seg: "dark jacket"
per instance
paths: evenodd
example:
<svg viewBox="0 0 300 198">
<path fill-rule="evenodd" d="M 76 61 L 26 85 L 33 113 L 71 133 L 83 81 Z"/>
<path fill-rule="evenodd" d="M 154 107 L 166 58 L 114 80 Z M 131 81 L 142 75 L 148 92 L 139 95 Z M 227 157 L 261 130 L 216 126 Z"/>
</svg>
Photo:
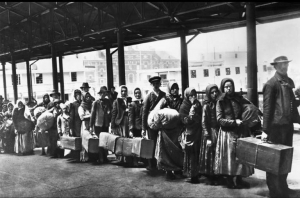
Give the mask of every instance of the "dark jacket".
<svg viewBox="0 0 300 198">
<path fill-rule="evenodd" d="M 118 98 L 114 101 L 113 106 L 111 122 L 111 128 L 115 128 L 117 126 L 121 123 L 123 119 L 125 114 L 126 114 L 126 109 L 128 109 L 128 105 L 132 102 L 132 98 L 131 97 L 127 97 L 127 106 L 125 103 L 123 99 L 122 98 Z"/>
<path fill-rule="evenodd" d="M 162 91 L 160 91 L 158 97 L 152 90 L 146 97 L 144 101 L 143 111 L 142 114 L 142 129 L 145 130 L 148 128 L 147 120 L 148 118 L 149 113 L 154 109 L 156 105 L 160 100 L 166 96 L 166 93 Z"/>
<path fill-rule="evenodd" d="M 137 100 L 132 102 L 129 107 L 129 130 L 136 129 L 141 130 L 142 128 L 142 117 L 143 103 L 141 99 L 141 102 Z"/>
<path fill-rule="evenodd" d="M 108 127 L 111 120 L 111 115 L 112 107 L 111 103 L 108 98 L 107 100 L 106 98 L 104 99 L 100 99 L 96 101 L 93 102 L 91 111 L 90 126 L 103 127 Z"/>
<path fill-rule="evenodd" d="M 293 123 L 300 123 L 300 119 L 296 104 L 295 97 L 292 89 L 295 87 L 293 80 L 290 78 L 281 76 L 277 71 L 274 76 L 264 85 L 263 90 L 263 129 L 268 135 L 271 131 L 270 130 L 273 125 L 285 125 Z"/>
<path fill-rule="evenodd" d="M 80 137 L 81 129 L 82 120 L 80 118 L 78 113 L 78 109 L 80 105 L 80 102 L 76 101 L 75 100 L 72 104 L 71 102 L 70 109 L 70 129 L 71 127 L 73 134 L 71 134 L 75 137 Z"/>
</svg>

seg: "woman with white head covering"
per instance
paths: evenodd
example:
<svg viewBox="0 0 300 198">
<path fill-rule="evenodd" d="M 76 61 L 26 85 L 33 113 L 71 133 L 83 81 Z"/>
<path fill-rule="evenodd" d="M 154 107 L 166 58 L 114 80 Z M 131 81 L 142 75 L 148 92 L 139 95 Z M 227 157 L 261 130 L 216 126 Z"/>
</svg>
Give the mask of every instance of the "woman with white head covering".
<svg viewBox="0 0 300 198">
<path fill-rule="evenodd" d="M 33 139 L 33 135 L 34 123 L 25 118 L 24 115 L 25 107 L 26 109 L 25 102 L 22 100 L 18 100 L 16 104 L 12 114 L 12 118 L 15 128 L 15 133 L 17 134 L 15 144 L 15 152 L 21 155 L 30 154 L 34 153 L 33 152 L 34 144 Z"/>
<path fill-rule="evenodd" d="M 111 126 L 112 132 L 116 135 L 123 137 L 129 137 L 129 126 L 128 117 L 129 105 L 132 101 L 132 97 L 128 97 L 128 90 L 126 86 L 125 85 L 121 85 L 119 89 L 120 89 L 120 94 L 118 98 L 114 101 L 113 106 L 111 122 Z M 128 161 L 129 163 L 130 157 L 123 158 L 123 156 L 117 156 L 120 162 Z"/>
</svg>

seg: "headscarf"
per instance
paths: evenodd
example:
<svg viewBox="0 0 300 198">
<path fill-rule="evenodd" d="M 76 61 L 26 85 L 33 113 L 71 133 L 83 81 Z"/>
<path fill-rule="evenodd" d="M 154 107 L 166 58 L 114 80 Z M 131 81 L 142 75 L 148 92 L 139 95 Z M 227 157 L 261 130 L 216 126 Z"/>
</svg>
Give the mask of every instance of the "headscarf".
<svg viewBox="0 0 300 198">
<path fill-rule="evenodd" d="M 137 102 L 138 101 L 143 101 L 143 97 L 142 90 L 138 87 L 135 88 L 133 94 L 134 92 L 134 95 L 136 90 L 140 90 L 141 94 L 141 98 L 139 99 L 135 98 Z"/>
<path fill-rule="evenodd" d="M 92 105 L 92 101 L 88 102 L 86 100 L 87 96 L 90 96 L 91 98 L 91 94 L 88 92 L 83 92 L 82 95 L 82 99 L 81 104 L 82 108 L 87 110 L 91 111 Z"/>
<path fill-rule="evenodd" d="M 79 94 L 81 95 L 81 91 L 79 89 L 75 89 L 74 92 L 74 97 L 76 102 L 76 95 Z"/>
<path fill-rule="evenodd" d="M 126 88 L 127 92 L 127 96 L 126 97 L 128 96 L 128 89 L 125 85 L 121 85 L 119 88 L 119 93 L 121 94 L 118 94 L 118 98 L 122 98 L 122 93 L 121 92 L 122 88 Z"/>
<path fill-rule="evenodd" d="M 8 110 L 9 112 L 9 108 L 10 104 L 14 109 L 14 106 L 12 102 L 10 102 L 7 104 Z M 13 109 L 12 108 L 12 110 L 13 110 Z M 11 113 L 12 113 L 12 112 L 11 111 Z"/>
<path fill-rule="evenodd" d="M 203 104 L 207 104 L 211 109 L 215 109 L 214 108 L 216 104 L 216 101 L 212 100 L 211 95 L 210 93 L 213 88 L 217 88 L 215 89 L 219 90 L 217 85 L 215 84 L 209 84 L 206 88 L 206 94 L 204 99 Z"/>
<path fill-rule="evenodd" d="M 179 86 L 178 83 L 174 82 L 170 82 L 172 83 L 169 83 L 167 89 L 169 94 L 170 93 L 171 95 L 171 90 L 177 87 L 179 90 Z"/>
<path fill-rule="evenodd" d="M 18 106 L 19 103 L 21 102 L 23 104 L 23 108 L 21 109 L 25 108 L 25 101 L 21 99 L 18 99 L 15 105 L 15 109 L 16 107 L 19 111 L 20 110 Z"/>
<path fill-rule="evenodd" d="M 222 92 L 222 96 L 221 94 L 220 99 L 224 98 L 225 97 L 229 99 L 236 99 L 238 101 L 240 100 L 241 96 L 235 92 L 235 87 L 233 79 L 229 78 L 225 78 L 223 79 L 222 80 L 220 86 L 220 91 Z M 224 87 L 226 82 L 231 82 L 232 84 L 232 95 L 228 95 L 230 94 L 224 92 Z"/>
<path fill-rule="evenodd" d="M 47 93 L 43 95 L 43 101 L 46 105 L 47 104 L 50 102 L 50 97 L 48 93 Z M 45 97 L 48 96 L 48 102 L 46 104 L 45 100 Z"/>
<path fill-rule="evenodd" d="M 194 90 L 196 91 L 193 87 L 189 87 L 185 89 L 184 94 L 184 99 L 182 105 L 181 105 L 179 113 L 183 115 L 184 116 L 189 115 L 189 112 L 192 105 L 191 101 L 189 100 L 189 96 L 190 96 L 192 91 Z"/>
</svg>

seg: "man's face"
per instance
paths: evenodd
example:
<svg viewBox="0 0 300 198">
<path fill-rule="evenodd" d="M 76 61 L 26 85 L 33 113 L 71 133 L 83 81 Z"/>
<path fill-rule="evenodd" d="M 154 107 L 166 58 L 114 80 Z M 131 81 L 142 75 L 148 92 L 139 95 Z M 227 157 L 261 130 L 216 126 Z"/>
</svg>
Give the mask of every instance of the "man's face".
<svg viewBox="0 0 300 198">
<path fill-rule="evenodd" d="M 138 88 L 136 91 L 135 89 L 134 95 L 136 99 L 140 99 L 141 97 L 141 92 Z"/>
<path fill-rule="evenodd" d="M 152 84 L 153 88 L 158 89 L 159 89 L 160 85 L 161 87 L 161 82 L 159 81 L 154 81 L 156 82 L 152 82 Z"/>
<path fill-rule="evenodd" d="M 224 86 L 224 91 L 225 93 L 232 94 L 233 92 L 233 86 L 231 82 L 226 82 Z"/>
<path fill-rule="evenodd" d="M 111 92 L 114 92 L 115 90 L 115 88 L 111 88 Z"/>
<path fill-rule="evenodd" d="M 0 97 L 0 103 L 4 102 L 3 101 L 2 97 L 1 99 Z"/>
<path fill-rule="evenodd" d="M 90 95 L 86 95 L 86 102 L 91 102 L 91 96 Z"/>
<path fill-rule="evenodd" d="M 121 97 L 126 97 L 127 95 L 127 89 L 126 88 L 122 88 L 121 91 Z"/>
<path fill-rule="evenodd" d="M 284 62 L 282 63 L 277 63 L 275 66 L 276 71 L 281 74 L 283 75 L 287 75 L 288 70 L 289 62 Z"/>
<path fill-rule="evenodd" d="M 84 87 L 86 88 L 83 88 L 84 93 L 85 92 L 89 92 L 89 88 L 88 87 Z"/>
<path fill-rule="evenodd" d="M 99 93 L 100 99 L 104 99 L 105 98 L 107 94 L 107 90 L 103 89 L 101 89 Z"/>
</svg>

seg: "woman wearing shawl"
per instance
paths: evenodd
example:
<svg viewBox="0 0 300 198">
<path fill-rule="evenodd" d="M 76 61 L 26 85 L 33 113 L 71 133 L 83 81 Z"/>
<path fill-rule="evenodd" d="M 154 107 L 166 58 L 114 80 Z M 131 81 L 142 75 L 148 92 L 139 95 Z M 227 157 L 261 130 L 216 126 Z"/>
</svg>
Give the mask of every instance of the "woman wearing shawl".
<svg viewBox="0 0 300 198">
<path fill-rule="evenodd" d="M 142 129 L 142 114 L 143 104 L 142 93 L 140 88 L 135 88 L 134 91 L 134 95 L 136 99 L 135 101 L 131 102 L 131 104 L 129 106 L 129 110 L 128 114 L 129 120 L 129 136 L 132 137 L 142 137 L 142 133 L 141 135 Z M 139 158 L 135 157 L 133 159 L 133 166 L 138 166 L 138 159 Z"/>
<path fill-rule="evenodd" d="M 2 107 L 2 111 L 3 115 L 7 110 L 8 112 L 8 108 L 7 104 L 3 104 Z"/>
<path fill-rule="evenodd" d="M 206 87 L 206 94 L 205 98 L 203 102 L 202 127 L 202 131 L 200 155 L 200 174 L 207 176 L 210 185 L 217 184 L 217 178 L 214 174 L 214 167 L 213 169 L 214 164 L 216 144 L 218 135 L 219 127 L 216 116 L 216 106 L 217 98 L 219 94 L 219 90 L 216 84 L 211 84 Z"/>
<path fill-rule="evenodd" d="M 243 126 L 243 122 L 241 120 L 242 109 L 242 105 L 249 102 L 241 96 L 235 92 L 234 84 L 233 80 L 229 78 L 226 78 L 221 81 L 220 89 L 223 94 L 219 98 L 217 102 L 216 111 L 217 121 L 221 127 L 218 136 L 215 158 L 215 165 L 214 170 L 216 174 L 227 175 L 227 188 L 236 188 L 249 187 L 249 183 L 243 181 L 241 177 L 247 177 L 251 175 L 254 171 L 253 167 L 246 165 L 241 164 L 236 161 L 236 146 L 237 138 L 241 137 L 241 136 L 247 128 Z M 236 177 L 236 185 L 233 181 L 233 177 L 237 176 Z"/>
<path fill-rule="evenodd" d="M 15 143 L 15 152 L 21 155 L 30 154 L 32 154 L 34 145 L 33 139 L 33 135 L 34 123 L 28 120 L 24 117 L 25 105 L 25 104 L 22 100 L 18 100 L 13 111 L 12 118 L 14 124 L 16 136 Z"/>
<path fill-rule="evenodd" d="M 128 117 L 129 105 L 132 101 L 132 97 L 127 97 L 128 90 L 126 86 L 122 85 L 121 87 L 120 85 L 120 98 L 118 98 L 114 101 L 113 106 L 111 122 L 111 125 L 112 133 L 119 136 L 124 137 L 129 137 L 129 124 Z M 124 162 L 131 163 L 132 159 L 133 158 L 129 157 L 117 156 L 117 157 L 120 162 Z"/>
<path fill-rule="evenodd" d="M 201 131 L 201 120 L 202 108 L 200 103 L 197 99 L 197 94 L 195 88 L 187 88 L 184 93 L 184 100 L 180 108 L 179 112 L 181 120 L 185 126 L 184 137 L 184 154 L 183 171 L 185 176 L 191 177 L 191 183 L 198 183 L 199 181 L 198 177 L 199 171 L 199 153 L 200 149 Z"/>
<path fill-rule="evenodd" d="M 89 133 L 90 127 L 90 121 L 92 104 L 92 100 L 91 96 L 89 92 L 83 92 L 82 95 L 82 99 L 81 104 L 78 108 L 78 114 L 82 122 L 81 127 L 81 137 L 85 136 L 90 135 L 90 131 Z M 80 154 L 80 161 L 85 162 L 89 160 L 89 158 L 87 148 L 86 149 L 83 145 L 82 147 L 82 150 Z"/>
<path fill-rule="evenodd" d="M 155 153 L 155 157 L 157 160 L 157 166 L 159 170 L 166 170 L 166 176 L 167 180 L 172 180 L 176 178 L 173 172 L 173 170 L 175 174 L 182 175 L 183 161 L 184 155 L 179 141 L 178 140 L 182 132 L 183 126 L 181 122 L 176 126 L 174 126 L 174 129 L 168 129 L 170 130 L 164 129 L 159 131 L 156 148 Z M 169 108 L 174 110 L 179 111 L 181 105 L 183 100 L 178 93 L 179 87 L 177 83 L 173 82 L 168 85 L 168 93 L 165 98 L 162 98 L 162 108 Z"/>
</svg>

